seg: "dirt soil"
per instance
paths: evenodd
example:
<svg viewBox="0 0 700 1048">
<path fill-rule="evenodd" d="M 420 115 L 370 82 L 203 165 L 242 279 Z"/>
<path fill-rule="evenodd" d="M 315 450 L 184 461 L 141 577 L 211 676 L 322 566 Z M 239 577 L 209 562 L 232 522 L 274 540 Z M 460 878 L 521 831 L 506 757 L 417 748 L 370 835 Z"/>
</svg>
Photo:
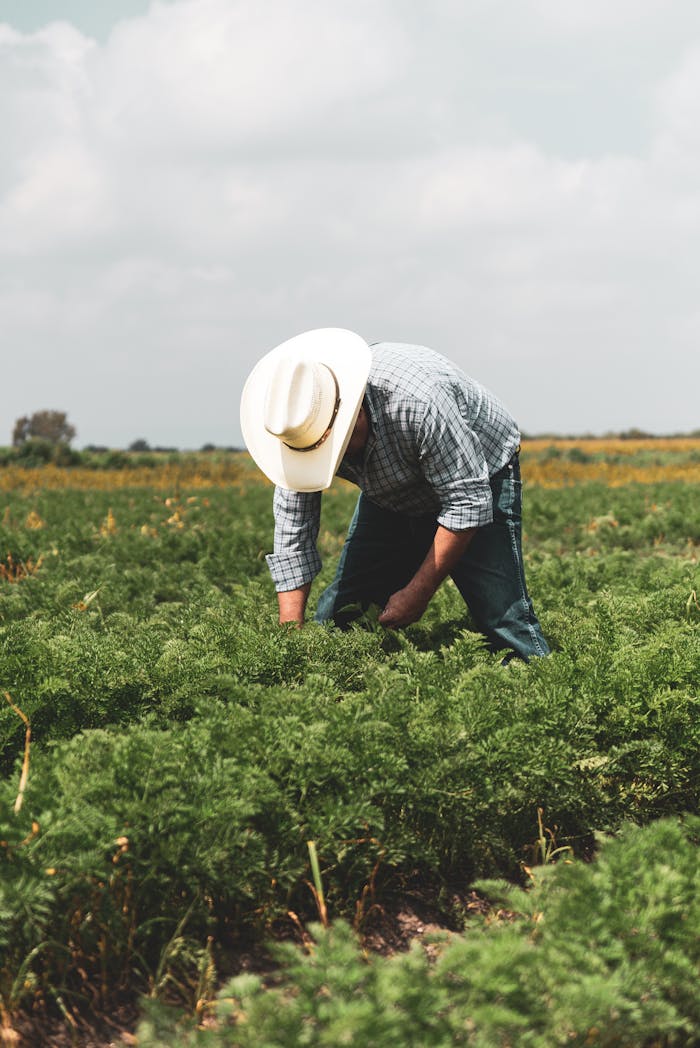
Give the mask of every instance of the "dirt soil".
<svg viewBox="0 0 700 1048">
<path fill-rule="evenodd" d="M 392 904 L 372 907 L 363 922 L 361 938 L 364 946 L 369 952 L 384 956 L 408 950 L 415 940 L 422 942 L 429 956 L 435 955 L 437 948 L 430 940 L 437 934 L 460 933 L 471 917 L 482 917 L 492 913 L 495 918 L 510 919 L 513 915 L 493 907 L 486 899 L 473 892 L 453 896 L 449 908 L 452 917 L 419 891 L 407 897 L 397 898 Z M 40 1013 L 17 1016 L 11 1028 L 0 1024 L 0 1048 L 120 1048 L 139 1044 L 134 1034 L 139 1018 L 139 1002 L 130 1002 L 117 1007 L 108 1015 L 75 1019 L 75 1025 Z M 276 971 L 275 965 L 263 949 L 243 951 L 232 958 L 230 975 L 247 971 L 267 975 Z M 280 933 L 280 938 L 289 939 L 292 935 L 301 943 L 308 938 L 301 924 L 292 929 L 288 924 Z"/>
</svg>

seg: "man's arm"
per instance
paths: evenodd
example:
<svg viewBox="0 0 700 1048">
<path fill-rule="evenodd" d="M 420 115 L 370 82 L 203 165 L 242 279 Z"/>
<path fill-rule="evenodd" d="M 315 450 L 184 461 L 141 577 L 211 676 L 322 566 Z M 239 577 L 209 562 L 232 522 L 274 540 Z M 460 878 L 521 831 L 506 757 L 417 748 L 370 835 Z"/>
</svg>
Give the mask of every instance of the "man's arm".
<svg viewBox="0 0 700 1048">
<path fill-rule="evenodd" d="M 296 623 L 299 627 L 303 624 L 306 606 L 311 586 L 311 582 L 292 590 L 278 592 L 279 618 L 279 624 Z"/>
<path fill-rule="evenodd" d="M 321 561 L 316 546 L 320 521 L 321 493 L 298 493 L 277 487 L 275 491 L 273 506 L 275 521 L 274 552 L 266 557 L 277 593 L 280 623 L 295 622 L 302 625 L 312 580 L 321 568 Z"/>
<path fill-rule="evenodd" d="M 470 528 L 463 531 L 452 531 L 438 524 L 433 543 L 421 566 L 407 586 L 392 595 L 379 617 L 379 623 L 388 628 L 396 628 L 408 625 L 420 619 L 432 597 L 443 580 L 450 573 L 466 550 L 478 528 Z"/>
</svg>

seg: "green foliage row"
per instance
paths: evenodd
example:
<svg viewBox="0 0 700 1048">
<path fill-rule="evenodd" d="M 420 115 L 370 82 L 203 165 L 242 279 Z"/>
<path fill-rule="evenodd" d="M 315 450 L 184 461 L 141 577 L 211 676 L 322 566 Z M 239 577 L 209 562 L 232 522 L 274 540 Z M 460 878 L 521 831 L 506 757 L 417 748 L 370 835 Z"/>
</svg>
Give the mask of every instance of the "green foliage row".
<svg viewBox="0 0 700 1048">
<path fill-rule="evenodd" d="M 667 438 L 662 446 L 635 448 L 633 454 L 612 451 L 609 446 L 601 449 L 592 444 L 588 446 L 585 438 L 578 443 L 568 447 L 556 442 L 556 437 L 555 442 L 537 450 L 526 446 L 526 461 L 537 460 L 544 462 L 562 461 L 580 464 L 599 463 L 640 468 L 662 467 L 675 464 L 688 463 L 697 463 L 700 459 L 700 448 L 696 447 L 687 448 L 681 445 L 674 447 Z M 629 439 L 641 439 L 654 440 L 651 436 L 640 435 Z M 691 434 L 690 437 L 697 439 L 698 434 Z"/>
<path fill-rule="evenodd" d="M 502 676 L 481 649 L 457 594 L 447 585 L 421 624 L 391 643 L 360 635 L 369 652 L 358 660 L 352 646 L 361 642 L 323 629 L 288 637 L 275 628 L 274 598 L 262 553 L 272 545 L 268 490 L 252 488 L 243 496 L 237 491 L 214 491 L 190 504 L 143 492 L 52 492 L 10 501 L 0 530 L 0 567 L 3 548 L 14 565 L 42 563 L 39 569 L 13 584 L 0 578 L 0 682 L 30 719 L 35 740 L 66 738 L 81 730 L 155 715 L 164 724 L 190 717 L 194 698 L 225 696 L 230 684 L 301 685 L 309 672 L 324 674 L 339 693 L 370 688 L 365 674 L 383 670 L 396 691 L 404 689 L 407 670 L 425 696 L 455 690 L 488 691 L 485 701 L 500 706 L 504 695 Z M 556 691 L 592 695 L 593 706 L 607 716 L 611 693 L 625 706 L 631 688 L 647 697 L 668 692 L 682 711 L 687 690 L 697 678 L 698 573 L 692 550 L 700 540 L 700 519 L 692 492 L 680 487 L 667 492 L 616 494 L 616 527 L 608 524 L 611 492 L 592 488 L 585 501 L 577 491 L 530 492 L 526 544 L 531 585 L 558 658 L 526 677 L 536 692 L 536 673 L 557 674 Z M 336 552 L 351 503 L 343 491 L 327 500 L 322 537 L 326 553 Z M 0 756 L 7 770 L 21 749 L 23 725 L 7 708 L 0 712 Z M 487 683 L 474 688 L 455 680 L 461 669 L 481 671 Z M 37 513 L 46 526 L 35 530 L 24 525 L 30 512 Z M 333 564 L 328 555 L 322 582 L 328 580 Z M 111 510 L 114 530 L 103 528 Z"/>
<path fill-rule="evenodd" d="M 488 1048 L 513 1045 L 529 1048 L 565 1045 L 625 1046 L 698 1044 L 700 1040 L 700 864 L 698 854 L 700 820 L 691 817 L 685 824 L 665 819 L 643 829 L 628 826 L 618 839 L 603 843 L 595 864 L 563 863 L 538 871 L 537 886 L 528 892 L 493 883 L 483 886 L 521 916 L 470 928 L 467 934 L 434 941 L 434 959 L 417 943 L 407 954 L 368 957 L 347 924 L 313 928 L 315 940 L 303 949 L 286 944 L 276 949 L 282 972 L 267 981 L 256 975 L 237 976 L 222 989 L 205 1027 L 174 1021 L 172 1014 L 153 1007 L 138 1029 L 139 1048 L 290 1048 L 355 1044 L 373 1048 L 449 1048 L 460 1045 Z"/>
<path fill-rule="evenodd" d="M 0 446 L 0 467 L 17 466 L 35 469 L 49 463 L 63 467 L 81 467 L 91 469 L 121 470 L 128 467 L 157 468 L 165 464 L 181 466 L 196 458 L 231 460 L 233 455 L 239 456 L 241 449 L 234 447 L 219 447 L 207 443 L 198 451 L 185 451 L 170 447 L 150 447 L 146 441 L 136 440 L 127 448 L 110 448 L 91 445 L 80 449 L 74 448 L 64 439 L 49 439 L 40 435 L 30 435 L 18 442 L 16 446 Z M 630 466 L 648 468 L 697 463 L 700 459 L 700 448 L 685 446 L 681 439 L 676 447 L 672 438 L 662 438 L 658 447 L 635 447 L 632 454 L 612 451 L 610 447 L 600 448 L 584 439 L 572 446 L 563 446 L 553 436 L 552 443 L 541 448 L 534 448 L 526 443 L 523 458 L 526 467 L 529 461 L 548 462 L 560 461 L 580 464 L 605 463 L 609 465 Z M 639 434 L 635 439 L 654 439 L 649 435 Z M 687 435 L 686 440 L 699 437 L 697 433 Z"/>
<path fill-rule="evenodd" d="M 533 857 L 539 807 L 560 843 L 586 854 L 595 830 L 615 831 L 627 819 L 642 823 L 673 813 L 697 811 L 700 779 L 700 613 L 697 557 L 700 517 L 692 488 L 664 484 L 653 489 L 528 491 L 525 526 L 530 588 L 555 653 L 545 661 L 505 666 L 487 653 L 452 585 L 443 587 L 421 623 L 402 633 L 386 634 L 371 619 L 348 633 L 311 625 L 301 631 L 278 628 L 264 554 L 271 546 L 270 491 L 256 487 L 164 496 L 151 491 L 63 492 L 7 496 L 0 536 L 0 714 L 0 746 L 6 778 L 0 789 L 0 992 L 6 1011 L 53 993 L 70 1007 L 106 1007 L 114 994 L 139 990 L 187 995 L 208 957 L 221 970 L 240 943 L 263 936 L 292 910 L 304 920 L 314 916 L 307 841 L 316 840 L 331 916 L 358 917 L 418 873 L 435 883 L 465 888 L 476 876 L 518 876 Z M 315 594 L 330 579 L 354 495 L 340 484 L 325 499 L 320 542 L 327 561 Z M 4 690 L 32 724 L 29 777 L 20 812 L 16 814 L 26 724 L 2 697 Z"/>
<path fill-rule="evenodd" d="M 96 470 L 121 470 L 127 468 L 157 469 L 165 464 L 183 466 L 194 460 L 204 458 L 209 461 L 222 459 L 229 460 L 234 456 L 240 455 L 240 448 L 217 448 L 209 444 L 199 452 L 180 451 L 174 448 L 130 449 L 88 447 L 80 450 L 72 447 L 68 442 L 52 440 L 37 436 L 30 436 L 16 446 L 0 446 L 0 467 L 18 466 L 30 469 L 37 469 L 48 464 L 69 468 L 80 467 Z"/>
</svg>

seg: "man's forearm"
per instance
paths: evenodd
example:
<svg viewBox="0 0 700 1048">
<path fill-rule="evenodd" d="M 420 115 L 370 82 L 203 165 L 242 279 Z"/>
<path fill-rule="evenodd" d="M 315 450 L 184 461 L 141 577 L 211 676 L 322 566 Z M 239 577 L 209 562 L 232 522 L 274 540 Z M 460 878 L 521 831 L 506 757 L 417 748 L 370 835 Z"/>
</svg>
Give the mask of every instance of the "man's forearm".
<svg viewBox="0 0 700 1048">
<path fill-rule="evenodd" d="M 303 586 L 293 590 L 278 592 L 279 620 L 280 624 L 291 622 L 295 622 L 301 625 L 304 620 L 306 606 L 312 583 L 308 583 Z"/>
<path fill-rule="evenodd" d="M 477 529 L 473 528 L 458 532 L 450 531 L 439 524 L 432 545 L 418 570 L 406 588 L 429 601 L 443 580 L 447 577 L 463 555 Z"/>
<path fill-rule="evenodd" d="M 379 622 L 386 627 L 392 628 L 404 626 L 416 621 L 421 617 L 430 600 L 443 580 L 453 569 L 466 550 L 477 529 L 473 528 L 458 532 L 451 531 L 439 525 L 432 545 L 422 564 L 408 584 L 391 596 L 379 618 Z"/>
</svg>

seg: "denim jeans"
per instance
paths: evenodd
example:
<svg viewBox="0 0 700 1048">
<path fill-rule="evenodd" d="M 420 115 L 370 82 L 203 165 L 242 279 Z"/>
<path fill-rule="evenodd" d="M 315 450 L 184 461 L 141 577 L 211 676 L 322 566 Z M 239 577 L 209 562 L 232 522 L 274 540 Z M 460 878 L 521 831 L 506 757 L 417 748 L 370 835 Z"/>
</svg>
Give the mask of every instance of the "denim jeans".
<svg viewBox="0 0 700 1048">
<path fill-rule="evenodd" d="M 491 478 L 494 516 L 493 522 L 478 529 L 451 575 L 478 628 L 485 636 L 492 652 L 509 649 L 522 659 L 549 654 L 549 650 L 526 588 L 521 545 L 521 483 L 517 454 L 509 464 Z M 316 615 L 317 622 L 333 621 L 343 628 L 372 604 L 384 607 L 390 596 L 408 583 L 422 563 L 432 543 L 438 525 L 434 516 L 409 516 L 403 513 L 383 509 L 361 494 L 341 554 L 335 578 L 319 599 Z"/>
</svg>

